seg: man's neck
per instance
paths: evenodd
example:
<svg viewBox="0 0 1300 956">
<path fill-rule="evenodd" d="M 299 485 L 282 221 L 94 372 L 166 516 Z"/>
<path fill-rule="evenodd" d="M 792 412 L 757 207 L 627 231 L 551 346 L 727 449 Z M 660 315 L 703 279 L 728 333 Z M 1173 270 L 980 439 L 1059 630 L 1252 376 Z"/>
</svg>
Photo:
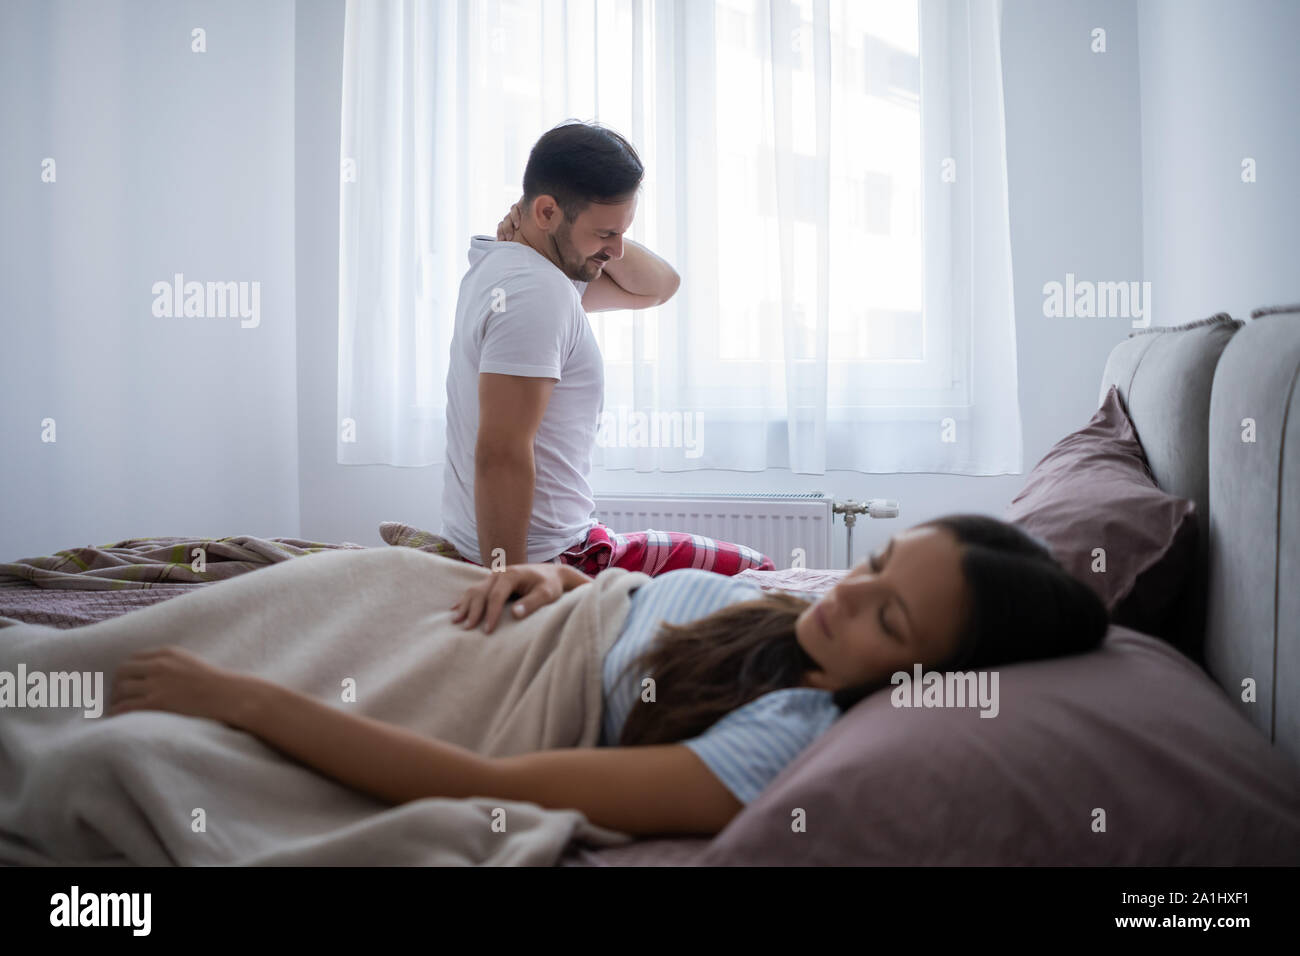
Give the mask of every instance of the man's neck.
<svg viewBox="0 0 1300 956">
<path fill-rule="evenodd" d="M 539 237 L 529 237 L 523 228 L 515 232 L 514 236 L 508 241 L 517 242 L 527 245 L 542 255 L 563 272 L 563 268 L 551 248 L 544 233 Z"/>
</svg>

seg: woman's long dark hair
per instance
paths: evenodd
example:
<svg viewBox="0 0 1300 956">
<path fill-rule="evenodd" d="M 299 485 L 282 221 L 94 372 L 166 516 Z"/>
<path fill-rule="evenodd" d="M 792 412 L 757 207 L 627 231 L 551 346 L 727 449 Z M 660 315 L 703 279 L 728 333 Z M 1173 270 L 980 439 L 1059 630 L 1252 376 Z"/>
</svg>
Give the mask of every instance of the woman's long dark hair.
<svg viewBox="0 0 1300 956">
<path fill-rule="evenodd" d="M 620 732 L 620 746 L 672 743 L 697 736 L 726 714 L 771 691 L 802 685 L 805 673 L 818 667 L 795 639 L 795 621 L 811 602 L 780 592 L 731 605 L 685 625 L 664 624 L 648 649 L 629 663 L 623 674 L 635 672 L 655 679 L 656 701 L 637 700 Z M 913 526 L 946 528 L 959 541 L 969 612 L 960 627 L 957 649 L 950 659 L 930 669 L 944 671 L 983 669 L 1005 664 L 1086 652 L 1099 646 L 1110 624 L 1107 610 L 1095 592 L 1064 569 L 1043 542 L 1015 525 L 981 514 L 949 514 Z M 833 691 L 832 700 L 842 711 L 890 683 L 887 676 L 869 683 Z"/>
</svg>

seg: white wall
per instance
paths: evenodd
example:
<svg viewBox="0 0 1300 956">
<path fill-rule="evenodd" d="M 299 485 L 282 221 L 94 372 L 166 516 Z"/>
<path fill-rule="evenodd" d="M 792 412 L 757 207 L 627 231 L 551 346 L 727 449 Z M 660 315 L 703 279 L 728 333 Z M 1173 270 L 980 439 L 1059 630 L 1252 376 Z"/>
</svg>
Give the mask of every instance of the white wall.
<svg viewBox="0 0 1300 956">
<path fill-rule="evenodd" d="M 1100 280 L 1141 279 L 1141 202 L 1135 11 L 1131 3 L 1006 0 L 1003 30 L 1011 217 L 1026 471 L 1063 435 L 1085 423 L 1095 409 L 1101 371 L 1110 348 L 1129 333 L 1126 319 L 1044 319 L 1041 286 L 1070 272 Z M 408 469 L 379 466 L 342 466 L 335 463 L 339 96 L 343 23 L 342 0 L 298 5 L 298 288 L 303 332 L 299 344 L 303 535 L 314 539 L 379 544 L 378 521 L 395 519 L 438 530 L 442 467 Z M 825 491 L 838 497 L 899 499 L 902 512 L 899 519 L 859 522 L 853 538 L 856 558 L 899 529 L 945 512 L 969 510 L 998 515 L 1023 484 L 1023 476 L 975 477 L 927 474 L 869 475 L 833 471 L 824 477 L 720 471 L 660 475 L 623 472 L 593 475 L 596 490 Z M 1090 52 L 1090 31 L 1099 24 L 1109 30 L 1109 50 L 1101 56 Z M 843 530 L 839 531 L 837 565 L 843 564 Z"/>
<path fill-rule="evenodd" d="M 1144 265 L 1153 287 L 1159 325 L 1178 324 L 1221 311 L 1246 319 L 1254 307 L 1300 302 L 1300 190 L 1297 186 L 1297 162 L 1300 158 L 1300 61 L 1295 52 L 1300 30 L 1300 5 L 1292 0 L 1144 0 L 1139 6 L 1144 204 Z M 1242 161 L 1249 157 L 1256 161 L 1256 183 L 1242 182 Z"/>
<path fill-rule="evenodd" d="M 293 169 L 294 9 L 293 2 L 86 2 L 6 0 L 0 13 L 0 396 L 0 561 L 130 537 L 165 535 L 296 535 L 299 526 L 295 357 Z M 261 281 L 260 326 L 242 329 L 239 318 L 162 318 L 152 315 L 153 285 L 180 272 L 190 281 Z M 207 53 L 191 53 L 191 29 L 206 29 Z M 56 160 L 57 182 L 41 182 L 43 158 Z M 44 418 L 55 419 L 57 442 L 41 442 Z"/>
</svg>

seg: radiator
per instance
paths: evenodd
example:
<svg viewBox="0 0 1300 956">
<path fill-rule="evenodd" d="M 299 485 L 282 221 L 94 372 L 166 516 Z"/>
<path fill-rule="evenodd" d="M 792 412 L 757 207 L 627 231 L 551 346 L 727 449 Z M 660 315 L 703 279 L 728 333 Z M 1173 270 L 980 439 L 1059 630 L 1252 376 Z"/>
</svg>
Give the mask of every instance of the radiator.
<svg viewBox="0 0 1300 956">
<path fill-rule="evenodd" d="M 779 570 L 797 565 L 810 568 L 831 568 L 834 499 L 822 493 L 783 493 L 761 494 L 728 493 L 681 495 L 637 493 L 633 494 L 595 494 L 596 518 L 617 532 L 653 530 L 688 532 L 748 546 L 769 556 Z"/>
</svg>

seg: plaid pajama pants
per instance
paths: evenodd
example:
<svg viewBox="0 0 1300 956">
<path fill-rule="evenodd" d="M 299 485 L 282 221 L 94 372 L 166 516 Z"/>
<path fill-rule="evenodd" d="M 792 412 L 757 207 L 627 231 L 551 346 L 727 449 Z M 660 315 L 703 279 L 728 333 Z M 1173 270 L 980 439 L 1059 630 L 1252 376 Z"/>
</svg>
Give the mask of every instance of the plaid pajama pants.
<svg viewBox="0 0 1300 956">
<path fill-rule="evenodd" d="M 620 534 L 597 522 L 589 531 L 586 541 L 572 547 L 555 558 L 550 562 L 570 564 L 591 577 L 610 566 L 642 572 L 652 576 L 683 568 L 698 568 L 729 576 L 751 568 L 757 570 L 776 570 L 770 557 L 744 546 L 689 533 L 651 530 Z"/>
<path fill-rule="evenodd" d="M 653 576 L 684 568 L 697 568 L 731 576 L 747 569 L 776 570 L 770 558 L 748 547 L 689 533 L 650 530 L 623 534 L 614 532 L 604 524 L 596 523 L 589 531 L 585 541 L 573 546 L 546 563 L 569 564 L 591 577 L 612 566 Z M 457 553 L 452 556 L 472 564 L 463 556 Z"/>
</svg>

